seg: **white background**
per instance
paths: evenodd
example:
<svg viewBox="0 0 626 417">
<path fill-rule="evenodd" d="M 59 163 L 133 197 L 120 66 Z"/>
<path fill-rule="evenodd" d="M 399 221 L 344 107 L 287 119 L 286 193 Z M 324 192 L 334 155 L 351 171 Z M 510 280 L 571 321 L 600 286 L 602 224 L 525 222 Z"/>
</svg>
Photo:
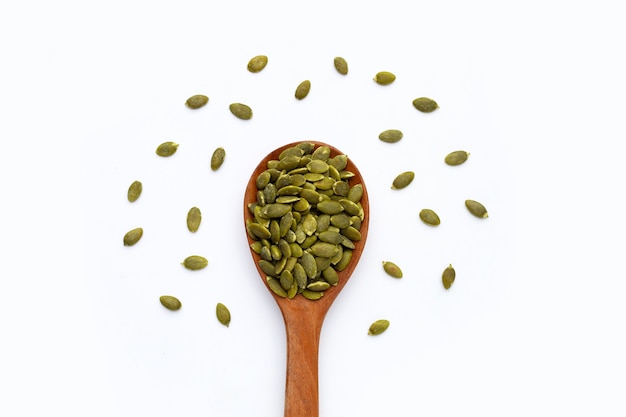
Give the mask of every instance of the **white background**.
<svg viewBox="0 0 626 417">
<path fill-rule="evenodd" d="M 320 416 L 479 416 L 626 415 L 625 308 L 623 166 L 625 76 L 623 45 L 626 35 L 617 1 L 460 2 L 342 1 L 323 2 L 75 1 L 12 1 L 0 11 L 0 138 L 1 142 L 0 267 L 0 405 L 3 415 L 132 416 L 278 416 L 283 414 L 286 344 L 281 316 L 254 269 L 246 244 L 242 220 L 243 190 L 253 168 L 269 150 L 294 140 L 314 139 L 333 144 L 351 157 L 364 175 L 371 202 L 370 233 L 362 261 L 325 319 L 320 348 Z M 484 202 L 491 216 L 483 222 L 470 216 L 462 205 L 467 197 Z M 410 104 L 418 95 L 435 98 L 442 107 L 430 116 L 419 113 Z M 203 211 L 203 224 L 195 235 L 185 230 L 185 214 L 194 204 Z M 201 272 L 187 272 L 179 263 L 190 254 L 207 256 L 210 266 Z M 253 119 L 244 123 L 227 112 L 230 102 L 245 102 L 255 110 Z M 472 153 L 466 165 L 452 168 L 442 163 L 443 155 L 458 148 Z M 392 191 L 389 187 L 395 174 L 413 169 L 417 178 L 406 190 Z M 416 215 L 424 207 L 434 208 L 443 219 L 440 228 L 427 228 Z M 180 143 L 179 151 L 170 159 L 157 158 L 153 149 L 166 139 Z M 180 297 L 184 308 L 173 314 L 159 305 L 158 296 L 169 293 Z M 215 303 L 224 302 L 234 315 L 229 329 L 220 325 L 214 316 Z M 269 65 L 258 75 L 246 71 L 247 60 L 258 54 L 269 55 Z M 457 280 L 449 292 L 442 288 L 439 275 L 450 262 L 457 268 Z M 386 277 L 379 263 L 393 259 L 406 273 L 402 281 Z M 127 186 L 137 178 L 144 183 L 144 195 L 133 205 L 126 201 Z M 227 150 L 226 162 L 218 172 L 209 170 L 210 154 L 219 145 Z M 123 233 L 139 225 L 145 237 L 133 248 L 122 247 Z M 376 139 L 379 131 L 397 127 L 406 136 L 391 146 Z M 198 93 L 211 97 L 207 106 L 194 112 L 184 107 L 185 98 Z M 380 317 L 392 321 L 386 334 L 367 337 L 368 324 Z M 381 69 L 396 73 L 396 83 L 378 87 L 371 79 Z M 292 98 L 296 85 L 310 78 L 312 93 L 301 102 Z M 334 56 L 346 57 L 351 72 L 342 78 L 331 65 Z"/>
</svg>

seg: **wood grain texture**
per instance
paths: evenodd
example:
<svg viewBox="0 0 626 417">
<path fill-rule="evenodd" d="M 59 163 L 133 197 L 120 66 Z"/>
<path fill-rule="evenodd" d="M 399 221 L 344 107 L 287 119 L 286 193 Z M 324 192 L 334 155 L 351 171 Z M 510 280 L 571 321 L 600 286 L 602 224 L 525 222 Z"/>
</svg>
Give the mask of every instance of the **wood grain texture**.
<svg viewBox="0 0 626 417">
<path fill-rule="evenodd" d="M 361 201 L 364 213 L 364 219 L 360 227 L 361 239 L 356 242 L 351 261 L 347 268 L 340 272 L 338 284 L 325 291 L 321 299 L 314 301 L 298 296 L 292 299 L 279 297 L 268 288 L 269 293 L 273 296 L 282 313 L 286 329 L 287 357 L 285 400 L 285 417 L 319 417 L 318 364 L 319 342 L 323 321 L 330 307 L 346 284 L 351 276 L 363 251 L 367 236 L 369 223 L 369 201 L 366 187 L 360 172 L 349 158 L 346 170 L 352 171 L 355 175 L 348 183 L 352 186 L 360 183 L 363 187 L 363 195 Z M 253 218 L 248 208 L 248 204 L 256 201 L 256 177 L 266 169 L 267 161 L 274 159 L 285 149 L 294 146 L 300 142 L 293 142 L 276 149 L 268 154 L 259 164 L 253 172 L 247 185 L 244 197 L 244 232 L 246 221 Z M 263 282 L 267 286 L 265 275 L 258 265 L 259 255 L 250 250 L 257 269 Z M 317 146 L 326 145 L 331 149 L 331 157 L 343 153 L 332 146 L 322 142 L 308 140 Z M 248 236 L 248 244 L 254 241 Z"/>
</svg>

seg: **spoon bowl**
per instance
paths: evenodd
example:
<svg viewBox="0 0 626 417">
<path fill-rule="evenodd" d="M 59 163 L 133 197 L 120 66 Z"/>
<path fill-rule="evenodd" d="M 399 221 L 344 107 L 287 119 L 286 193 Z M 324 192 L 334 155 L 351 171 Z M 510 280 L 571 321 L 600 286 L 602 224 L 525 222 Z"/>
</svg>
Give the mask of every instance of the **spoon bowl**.
<svg viewBox="0 0 626 417">
<path fill-rule="evenodd" d="M 262 280 L 280 308 L 285 324 L 287 339 L 287 368 L 285 398 L 285 417 L 319 417 L 318 376 L 318 363 L 319 341 L 322 324 L 328 310 L 348 281 L 354 270 L 363 251 L 367 236 L 369 221 L 369 203 L 367 191 L 361 173 L 349 158 L 345 169 L 355 174 L 349 181 L 350 186 L 361 183 L 363 190 L 361 201 L 364 217 L 359 230 L 362 239 L 355 241 L 351 260 L 347 267 L 338 273 L 339 280 L 337 284 L 324 291 L 324 295 L 318 300 L 310 300 L 298 295 L 292 299 L 278 296 L 269 288 L 265 274 L 259 266 L 260 255 L 251 249 L 253 260 Z M 279 147 L 263 158 L 252 174 L 245 190 L 244 203 L 244 223 L 255 219 L 247 206 L 251 203 L 256 202 L 257 198 L 256 178 L 267 169 L 267 161 L 277 160 L 281 152 L 302 142 L 295 142 Z M 330 158 L 343 153 L 332 146 L 322 142 L 306 141 L 314 144 L 316 148 L 320 146 L 328 146 L 330 150 Z M 254 241 L 247 234 L 249 246 Z"/>
</svg>

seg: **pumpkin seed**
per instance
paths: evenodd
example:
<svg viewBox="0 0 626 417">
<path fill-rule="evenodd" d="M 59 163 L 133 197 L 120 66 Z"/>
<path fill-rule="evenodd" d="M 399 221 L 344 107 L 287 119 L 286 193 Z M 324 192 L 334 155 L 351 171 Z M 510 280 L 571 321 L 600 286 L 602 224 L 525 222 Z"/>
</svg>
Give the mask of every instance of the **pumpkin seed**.
<svg viewBox="0 0 626 417">
<path fill-rule="evenodd" d="M 176 152 L 179 145 L 177 143 L 170 141 L 169 141 L 161 143 L 157 148 L 156 151 L 157 155 L 158 155 L 162 157 L 168 157 L 172 155 Z"/>
<path fill-rule="evenodd" d="M 413 100 L 412 105 L 418 110 L 425 113 L 429 113 L 434 111 L 439 108 L 438 104 L 433 100 L 429 98 L 424 97 L 420 97 Z"/>
<path fill-rule="evenodd" d="M 399 141 L 403 138 L 403 134 L 400 130 L 390 129 L 391 130 L 386 130 L 380 133 L 379 135 L 379 139 L 384 142 L 389 143 L 395 143 Z"/>
<path fill-rule="evenodd" d="M 251 119 L 253 114 L 252 109 L 248 106 L 244 104 L 240 103 L 233 103 L 229 105 L 230 112 L 238 118 L 243 120 L 247 120 Z"/>
<path fill-rule="evenodd" d="M 193 255 L 186 258 L 185 259 L 182 264 L 184 267 L 190 270 L 200 270 L 204 268 L 208 265 L 208 260 L 205 258 L 201 256 L 195 255 Z"/>
<path fill-rule="evenodd" d="M 197 109 L 202 107 L 208 103 L 209 99 L 206 95 L 201 95 L 200 94 L 189 97 L 186 101 L 185 105 L 191 109 Z"/>
<path fill-rule="evenodd" d="M 445 163 L 451 166 L 455 166 L 463 164 L 468 158 L 469 154 L 468 152 L 460 150 L 449 153 L 444 159 Z"/>
<path fill-rule="evenodd" d="M 337 71 L 342 75 L 347 75 L 348 71 L 348 66 L 347 62 L 344 58 L 340 57 L 335 57 L 334 60 L 334 66 Z"/>
<path fill-rule="evenodd" d="M 228 327 L 231 320 L 231 315 L 229 310 L 225 305 L 221 303 L 217 303 L 216 308 L 216 316 L 219 322 L 225 326 Z"/>
<path fill-rule="evenodd" d="M 465 204 L 468 210 L 475 216 L 479 218 L 486 218 L 488 217 L 488 213 L 486 208 L 480 203 L 476 201 L 472 200 L 465 200 Z"/>
<path fill-rule="evenodd" d="M 314 291 L 306 289 L 305 289 L 301 292 L 302 296 L 310 300 L 318 300 L 323 297 L 324 294 L 323 291 Z"/>
<path fill-rule="evenodd" d="M 420 211 L 419 216 L 422 221 L 427 224 L 433 226 L 438 226 L 440 223 L 440 219 L 438 215 L 432 210 L 430 209 L 424 209 Z"/>
<path fill-rule="evenodd" d="M 218 170 L 222 165 L 224 161 L 225 157 L 225 152 L 224 148 L 220 147 L 218 147 L 213 153 L 211 159 L 211 169 L 214 171 Z"/>
<path fill-rule="evenodd" d="M 131 202 L 135 202 L 140 196 L 142 192 L 142 183 L 139 181 L 134 181 L 129 187 L 127 194 L 128 201 Z"/>
<path fill-rule="evenodd" d="M 368 331 L 368 335 L 379 335 L 384 332 L 386 331 L 390 324 L 391 323 L 387 320 L 383 319 L 375 321 L 371 324 Z"/>
<path fill-rule="evenodd" d="M 449 289 L 452 285 L 455 279 L 455 274 L 456 276 L 455 270 L 452 266 L 451 263 L 449 266 L 445 268 L 442 274 L 442 282 L 445 289 Z"/>
<path fill-rule="evenodd" d="M 141 238 L 143 234 L 143 229 L 141 228 L 135 228 L 126 233 L 123 239 L 124 246 L 132 246 L 136 244 Z"/>
<path fill-rule="evenodd" d="M 176 297 L 168 295 L 164 295 L 160 297 L 160 303 L 166 308 L 173 311 L 179 310 L 182 306 L 182 304 Z"/>
<path fill-rule="evenodd" d="M 395 263 L 388 261 L 383 261 L 382 264 L 385 272 L 392 277 L 397 278 L 402 278 L 403 276 L 402 270 Z"/>
<path fill-rule="evenodd" d="M 388 85 L 394 82 L 396 78 L 396 77 L 393 73 L 386 71 L 381 71 L 376 74 L 374 78 L 374 81 L 380 85 Z"/>
<path fill-rule="evenodd" d="M 269 288 L 277 295 L 281 297 L 286 298 L 287 296 L 287 291 L 284 290 L 279 281 L 275 278 L 268 276 L 266 279 Z"/>
<path fill-rule="evenodd" d="M 260 245 L 250 246 L 252 251 L 260 256 L 257 267 L 266 275 L 269 288 L 278 296 L 292 298 L 299 294 L 310 299 L 318 299 L 328 287 L 339 284 L 339 272 L 347 268 L 352 258 L 352 251 L 355 247 L 354 242 L 361 239 L 360 227 L 364 219 L 364 212 L 360 202 L 364 192 L 362 184 L 349 185 L 349 181 L 355 174 L 345 170 L 348 162 L 346 155 L 330 156 L 330 147 L 304 142 L 282 150 L 277 159 L 268 161 L 266 169 L 256 177 L 257 199 L 248 203 L 248 209 L 255 218 L 246 220 L 246 227 L 249 237 L 254 241 L 260 241 Z"/>
<path fill-rule="evenodd" d="M 305 98 L 309 93 L 311 86 L 311 84 L 309 80 L 305 80 L 300 83 L 296 89 L 295 93 L 295 97 L 296 99 L 301 100 Z"/>
<path fill-rule="evenodd" d="M 248 71 L 249 71 L 253 73 L 257 73 L 264 69 L 268 62 L 268 57 L 264 55 L 259 55 L 250 59 L 247 66 Z"/>
<path fill-rule="evenodd" d="M 201 221 L 201 213 L 200 209 L 196 207 L 192 207 L 188 212 L 187 217 L 187 226 L 189 231 L 195 233 L 198 229 L 200 225 Z"/>
<path fill-rule="evenodd" d="M 410 184 L 413 180 L 415 176 L 414 172 L 410 171 L 407 171 L 400 174 L 393 180 L 391 188 L 394 189 L 400 189 L 404 188 Z"/>
</svg>

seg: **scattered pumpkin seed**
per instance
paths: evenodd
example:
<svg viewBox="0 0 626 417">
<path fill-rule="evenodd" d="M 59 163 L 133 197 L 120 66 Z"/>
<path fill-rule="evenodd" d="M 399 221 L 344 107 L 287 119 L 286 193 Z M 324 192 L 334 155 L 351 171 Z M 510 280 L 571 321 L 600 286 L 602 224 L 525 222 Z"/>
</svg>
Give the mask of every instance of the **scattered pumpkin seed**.
<svg viewBox="0 0 626 417">
<path fill-rule="evenodd" d="M 305 80 L 300 83 L 296 89 L 295 93 L 295 97 L 296 99 L 301 100 L 305 98 L 309 93 L 311 86 L 311 84 L 309 80 Z"/>
<path fill-rule="evenodd" d="M 136 180 L 130 185 L 127 193 L 127 197 L 129 202 L 135 202 L 140 196 L 142 192 L 142 184 L 141 182 Z"/>
<path fill-rule="evenodd" d="M 123 239 L 124 246 L 132 246 L 136 244 L 141 238 L 143 234 L 143 229 L 140 227 L 131 230 L 126 233 Z"/>
<path fill-rule="evenodd" d="M 176 152 L 179 145 L 176 143 L 171 141 L 167 141 L 159 145 L 156 150 L 157 155 L 161 156 L 162 157 L 168 157 L 172 155 Z"/>
<path fill-rule="evenodd" d="M 400 130 L 390 129 L 391 130 L 386 130 L 380 133 L 379 135 L 379 139 L 384 142 L 389 143 L 395 143 L 399 141 L 403 138 L 403 134 Z"/>
<path fill-rule="evenodd" d="M 475 216 L 479 218 L 486 218 L 488 217 L 488 213 L 486 208 L 480 203 L 476 201 L 472 200 L 465 200 L 465 204 L 468 210 Z"/>
<path fill-rule="evenodd" d="M 451 263 L 449 266 L 445 268 L 442 274 L 442 282 L 445 289 L 449 289 L 452 285 L 455 279 L 455 270 L 452 266 Z"/>
<path fill-rule="evenodd" d="M 200 225 L 201 221 L 201 212 L 199 208 L 197 207 L 193 207 L 188 211 L 187 218 L 187 226 L 189 231 L 195 233 L 198 229 Z"/>
<path fill-rule="evenodd" d="M 231 320 L 231 315 L 229 310 L 225 305 L 221 303 L 217 303 L 216 308 L 216 315 L 219 322 L 225 326 L 228 327 Z"/>
<path fill-rule="evenodd" d="M 368 335 L 379 335 L 384 332 L 386 331 L 390 324 L 391 323 L 387 320 L 383 319 L 375 321 L 371 324 L 368 331 Z"/>
<path fill-rule="evenodd" d="M 248 106 L 244 104 L 240 103 L 233 103 L 229 105 L 230 112 L 238 118 L 243 120 L 247 120 L 251 119 L 253 114 L 252 109 Z"/>
<path fill-rule="evenodd" d="M 412 105 L 418 110 L 425 113 L 429 113 L 434 111 L 439 108 L 438 104 L 433 100 L 429 98 L 424 97 L 420 97 L 413 100 Z"/>
<path fill-rule="evenodd" d="M 400 174 L 393 180 L 391 188 L 394 189 L 400 189 L 404 188 L 410 184 L 413 180 L 415 176 L 414 172 L 410 171 L 407 171 Z"/>
<path fill-rule="evenodd" d="M 248 71 L 252 72 L 253 73 L 257 73 L 264 69 L 268 62 L 268 57 L 264 55 L 260 55 L 253 57 L 248 63 L 247 67 Z"/>
<path fill-rule="evenodd" d="M 206 95 L 202 95 L 198 94 L 199 95 L 194 95 L 187 99 L 185 105 L 191 109 L 197 109 L 202 107 L 208 103 L 209 99 Z"/>
<path fill-rule="evenodd" d="M 168 295 L 164 295 L 160 297 L 160 303 L 166 308 L 172 311 L 174 311 L 179 310 L 182 306 L 182 304 L 176 297 Z"/>
<path fill-rule="evenodd" d="M 200 270 L 204 268 L 208 265 L 208 260 L 205 258 L 201 256 L 195 255 L 193 255 L 188 257 L 183 261 L 182 265 L 186 268 L 190 270 Z"/>
<path fill-rule="evenodd" d="M 393 73 L 386 71 L 381 71 L 376 74 L 374 78 L 374 81 L 380 85 L 388 85 L 394 82 L 396 78 L 396 77 Z"/>
<path fill-rule="evenodd" d="M 335 57 L 334 60 L 334 66 L 337 71 L 342 75 L 347 75 L 348 71 L 348 66 L 347 62 L 344 58 L 340 57 Z"/>
<path fill-rule="evenodd" d="M 465 151 L 461 150 L 460 150 L 449 153 L 444 160 L 446 164 L 453 166 L 461 165 L 462 164 L 468 159 L 469 153 Z"/>
<path fill-rule="evenodd" d="M 382 264 L 385 272 L 392 277 L 397 278 L 402 278 L 403 276 L 402 270 L 395 263 L 388 261 L 383 261 Z"/>
<path fill-rule="evenodd" d="M 420 211 L 419 216 L 422 221 L 427 224 L 433 226 L 438 226 L 440 223 L 440 219 L 438 215 L 432 210 L 430 209 L 424 209 Z"/>
<path fill-rule="evenodd" d="M 211 159 L 211 168 L 214 172 L 215 171 L 219 169 L 223 163 L 225 158 L 225 152 L 224 148 L 220 147 L 218 147 L 213 153 Z"/>
</svg>

